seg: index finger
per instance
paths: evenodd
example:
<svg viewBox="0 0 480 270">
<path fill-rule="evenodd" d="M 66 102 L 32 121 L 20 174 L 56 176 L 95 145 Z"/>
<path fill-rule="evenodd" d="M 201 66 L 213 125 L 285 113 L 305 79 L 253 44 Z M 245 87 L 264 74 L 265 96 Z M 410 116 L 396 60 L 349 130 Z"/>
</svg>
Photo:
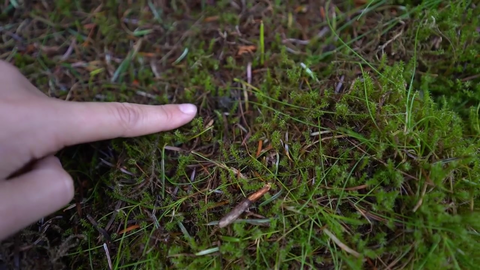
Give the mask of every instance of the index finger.
<svg viewBox="0 0 480 270">
<path fill-rule="evenodd" d="M 115 138 L 120 137 L 135 137 L 174 129 L 186 124 L 192 120 L 196 114 L 197 110 L 196 106 L 192 104 L 164 105 L 147 105 L 112 102 L 108 103 L 90 102 L 68 102 L 56 100 L 55 108 L 52 112 L 51 119 L 57 119 L 55 125 L 50 125 L 48 128 L 59 142 L 58 148 L 70 145 Z M 59 149 L 51 149 L 54 151 Z"/>
</svg>

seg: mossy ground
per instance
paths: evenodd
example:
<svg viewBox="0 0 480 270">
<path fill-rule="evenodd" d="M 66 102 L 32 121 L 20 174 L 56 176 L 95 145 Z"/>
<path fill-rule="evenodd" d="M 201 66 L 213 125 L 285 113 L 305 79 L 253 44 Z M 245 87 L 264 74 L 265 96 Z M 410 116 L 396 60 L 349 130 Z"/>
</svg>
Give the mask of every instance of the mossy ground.
<svg viewBox="0 0 480 270">
<path fill-rule="evenodd" d="M 480 263 L 479 226 L 480 164 L 479 151 L 480 69 L 479 10 L 474 1 L 264 1 L 109 1 L 61 1 L 7 1 L 1 4 L 0 27 L 0 57 L 14 63 L 40 89 L 54 98 L 79 101 L 123 101 L 150 104 L 193 102 L 199 106 L 198 118 L 178 130 L 132 139 L 119 139 L 67 148 L 59 154 L 66 169 L 73 175 L 77 191 L 72 204 L 3 242 L 0 248 L 0 266 L 27 269 L 109 269 L 108 256 L 114 269 L 472 269 Z M 230 226 L 220 229 L 215 224 L 243 199 L 269 182 L 273 188 Z"/>
</svg>

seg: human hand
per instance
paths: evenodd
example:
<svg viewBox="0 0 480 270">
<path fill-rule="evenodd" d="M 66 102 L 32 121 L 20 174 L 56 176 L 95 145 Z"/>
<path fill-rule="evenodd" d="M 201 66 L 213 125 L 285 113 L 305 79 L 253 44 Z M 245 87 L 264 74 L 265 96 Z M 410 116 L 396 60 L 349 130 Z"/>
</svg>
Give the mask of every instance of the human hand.
<svg viewBox="0 0 480 270">
<path fill-rule="evenodd" d="M 154 106 L 119 103 L 69 102 L 47 97 L 34 86 L 13 66 L 0 60 L 0 241 L 45 216 L 54 212 L 64 206 L 73 198 L 74 189 L 72 178 L 62 167 L 58 159 L 53 155 L 59 150 L 67 146 L 83 143 L 120 137 L 134 137 L 174 129 L 191 121 L 196 114 L 197 108 L 191 104 Z M 18 174 L 17 172 L 32 162 L 32 166 L 29 171 Z"/>
</svg>

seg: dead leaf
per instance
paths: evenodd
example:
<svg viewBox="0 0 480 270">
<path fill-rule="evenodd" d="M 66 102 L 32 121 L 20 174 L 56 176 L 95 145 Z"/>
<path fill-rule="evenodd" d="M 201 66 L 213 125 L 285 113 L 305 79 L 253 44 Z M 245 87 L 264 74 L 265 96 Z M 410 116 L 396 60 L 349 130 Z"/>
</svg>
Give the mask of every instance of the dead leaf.
<svg viewBox="0 0 480 270">
<path fill-rule="evenodd" d="M 96 24 L 92 23 L 86 23 L 88 24 L 84 24 L 83 26 L 86 30 L 90 30 L 96 27 Z"/>
<path fill-rule="evenodd" d="M 256 50 L 256 46 L 251 45 L 249 46 L 239 46 L 239 49 L 237 55 L 242 55 L 246 53 L 252 53 Z"/>
<path fill-rule="evenodd" d="M 296 8 L 295 9 L 295 13 L 306 13 L 308 10 L 308 6 L 304 5 L 301 5 Z"/>
<path fill-rule="evenodd" d="M 258 158 L 260 156 L 263 146 L 263 141 L 261 140 L 259 140 L 256 154 L 256 158 Z"/>
<path fill-rule="evenodd" d="M 57 54 L 59 52 L 60 48 L 59 46 L 47 46 L 36 43 L 35 42 L 34 46 L 39 49 L 44 53 L 49 56 L 51 56 Z"/>
<path fill-rule="evenodd" d="M 219 18 L 219 16 L 211 16 L 206 18 L 205 17 L 204 22 L 210 22 L 217 21 Z"/>
<path fill-rule="evenodd" d="M 354 0 L 354 2 L 357 8 L 358 7 L 359 7 L 363 5 L 367 4 L 368 1 L 366 0 Z"/>
<path fill-rule="evenodd" d="M 120 232 L 117 233 L 119 234 L 123 234 L 138 228 L 140 228 L 140 226 L 138 225 L 133 225 L 125 229 L 120 231 Z"/>
<path fill-rule="evenodd" d="M 320 15 L 322 19 L 325 19 L 326 18 L 325 11 L 324 7 L 322 5 L 320 8 Z"/>
<path fill-rule="evenodd" d="M 157 56 L 157 54 L 156 53 L 148 52 L 139 52 L 138 55 L 140 55 L 144 57 L 153 58 Z"/>
</svg>

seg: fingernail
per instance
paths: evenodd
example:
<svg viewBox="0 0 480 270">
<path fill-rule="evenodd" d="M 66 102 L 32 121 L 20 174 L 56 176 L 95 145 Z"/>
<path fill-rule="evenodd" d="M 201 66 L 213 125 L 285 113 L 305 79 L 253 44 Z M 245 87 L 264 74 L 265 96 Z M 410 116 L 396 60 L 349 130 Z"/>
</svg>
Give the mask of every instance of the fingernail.
<svg viewBox="0 0 480 270">
<path fill-rule="evenodd" d="M 180 112 L 181 111 L 186 114 L 192 114 L 196 113 L 197 109 L 197 107 L 195 105 L 191 104 L 183 104 L 179 105 Z"/>
</svg>

